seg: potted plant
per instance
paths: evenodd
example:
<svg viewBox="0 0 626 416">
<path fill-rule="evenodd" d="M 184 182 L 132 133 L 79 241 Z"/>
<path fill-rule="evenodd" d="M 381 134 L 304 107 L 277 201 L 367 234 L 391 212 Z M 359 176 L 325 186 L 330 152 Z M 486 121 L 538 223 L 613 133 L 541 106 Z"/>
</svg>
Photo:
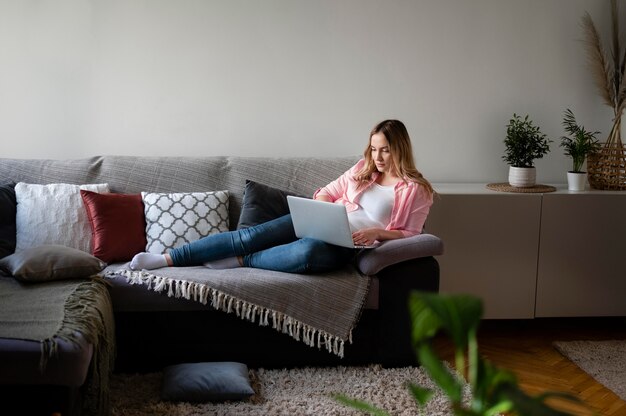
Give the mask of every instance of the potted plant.
<svg viewBox="0 0 626 416">
<path fill-rule="evenodd" d="M 541 132 L 539 127 L 534 125 L 527 114 L 523 120 L 515 113 L 507 126 L 506 137 L 504 141 L 506 148 L 503 158 L 509 165 L 509 185 L 517 187 L 531 187 L 535 185 L 536 181 L 536 171 L 534 165 L 534 160 L 541 158 L 550 151 L 549 144 L 552 141 Z"/>
<path fill-rule="evenodd" d="M 582 126 L 578 125 L 572 111 L 568 108 L 564 114 L 562 125 L 568 134 L 567 136 L 562 136 L 560 146 L 565 149 L 565 155 L 572 157 L 573 169 L 567 172 L 568 184 L 568 189 L 574 191 L 584 191 L 587 174 L 583 169 L 583 165 L 588 155 L 598 151 L 601 147 L 596 137 L 600 132 L 596 131 L 592 132 L 588 131 Z"/>
<path fill-rule="evenodd" d="M 546 392 L 536 395 L 530 395 L 522 390 L 515 375 L 510 371 L 500 368 L 482 357 L 479 351 L 477 338 L 478 328 L 482 318 L 483 305 L 481 300 L 475 296 L 459 294 L 435 294 L 414 291 L 410 294 L 409 305 L 412 323 L 412 338 L 420 364 L 432 380 L 448 399 L 453 414 L 459 416 L 494 416 L 501 415 L 538 416 L 565 416 L 570 414 L 552 407 L 547 402 L 551 399 L 561 399 L 580 406 L 586 406 L 583 402 L 573 395 L 561 392 Z M 453 370 L 442 360 L 434 349 L 432 341 L 439 332 L 445 332 L 452 340 L 455 352 Z M 386 411 L 364 402 L 337 393 L 334 398 L 344 404 L 377 416 L 390 416 Z M 421 412 L 430 399 L 434 396 L 435 390 L 408 382 L 408 388 Z M 469 399 L 464 393 L 464 384 L 469 385 L 471 391 Z"/>
</svg>

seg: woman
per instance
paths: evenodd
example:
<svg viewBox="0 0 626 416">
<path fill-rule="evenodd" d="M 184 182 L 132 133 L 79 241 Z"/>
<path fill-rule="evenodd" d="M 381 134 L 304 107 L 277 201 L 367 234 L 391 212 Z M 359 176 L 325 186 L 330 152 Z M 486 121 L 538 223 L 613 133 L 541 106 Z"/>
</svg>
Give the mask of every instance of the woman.
<svg viewBox="0 0 626 416">
<path fill-rule="evenodd" d="M 370 245 L 375 242 L 403 238 L 421 233 L 433 199 L 433 190 L 430 184 L 415 167 L 409 134 L 403 123 L 397 120 L 385 120 L 376 125 L 371 132 L 368 145 L 364 152 L 364 158 L 333 182 L 315 192 L 313 198 L 318 200 L 344 204 L 347 209 L 354 242 L 358 245 Z M 327 271 L 342 267 L 354 257 L 355 249 L 340 247 L 309 238 L 298 239 L 295 235 L 290 214 L 246 229 L 211 235 L 172 250 L 167 254 L 138 253 L 129 264 L 132 269 L 152 269 L 171 266 L 175 267 L 204 265 L 211 268 L 232 268 L 241 266 L 296 273 L 313 273 Z"/>
</svg>

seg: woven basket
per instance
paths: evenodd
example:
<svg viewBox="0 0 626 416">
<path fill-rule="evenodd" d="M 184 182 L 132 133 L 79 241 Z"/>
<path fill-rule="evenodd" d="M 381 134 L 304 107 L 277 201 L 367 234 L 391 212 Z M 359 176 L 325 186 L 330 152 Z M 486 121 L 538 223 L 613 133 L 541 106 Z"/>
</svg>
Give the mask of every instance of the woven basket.
<svg viewBox="0 0 626 416">
<path fill-rule="evenodd" d="M 616 144 L 604 145 L 597 153 L 589 154 L 587 162 L 588 180 L 591 187 L 595 189 L 604 190 L 626 190 L 626 147 L 620 143 Z"/>
</svg>

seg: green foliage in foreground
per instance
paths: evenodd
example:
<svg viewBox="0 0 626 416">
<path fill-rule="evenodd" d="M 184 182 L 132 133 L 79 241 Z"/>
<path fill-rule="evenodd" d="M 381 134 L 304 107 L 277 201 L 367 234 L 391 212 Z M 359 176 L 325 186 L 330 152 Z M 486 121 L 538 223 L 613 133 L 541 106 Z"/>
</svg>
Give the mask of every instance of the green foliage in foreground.
<svg viewBox="0 0 626 416">
<path fill-rule="evenodd" d="M 529 396 L 520 389 L 514 374 L 504 369 L 500 369 L 479 355 L 477 341 L 477 331 L 483 312 L 481 299 L 466 295 L 448 295 L 414 292 L 410 294 L 409 304 L 413 327 L 412 339 L 420 363 L 431 379 L 447 397 L 455 416 L 495 416 L 501 414 L 527 416 L 561 416 L 569 414 L 550 408 L 546 403 L 547 398 L 557 397 L 581 403 L 576 397 L 562 393 L 546 393 L 536 396 Z M 432 338 L 442 330 L 452 339 L 455 350 L 455 364 L 456 372 L 450 371 L 448 366 L 437 356 L 432 347 Z M 390 416 L 387 412 L 374 406 L 337 394 L 334 398 L 342 403 L 376 416 Z M 421 411 L 434 394 L 433 390 L 409 383 L 408 387 L 417 404 Z M 463 386 L 468 383 L 471 390 L 471 398 L 463 397 Z"/>
</svg>

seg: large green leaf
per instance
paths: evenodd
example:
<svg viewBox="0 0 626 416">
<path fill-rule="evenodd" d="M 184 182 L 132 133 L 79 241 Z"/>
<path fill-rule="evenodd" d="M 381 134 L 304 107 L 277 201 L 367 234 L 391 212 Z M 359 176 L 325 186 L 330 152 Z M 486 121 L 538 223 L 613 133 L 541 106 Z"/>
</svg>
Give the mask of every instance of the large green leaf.
<svg viewBox="0 0 626 416">
<path fill-rule="evenodd" d="M 337 394 L 332 397 L 339 402 L 344 404 L 355 409 L 367 412 L 374 416 L 390 416 L 387 412 L 374 406 L 362 401 L 350 398 L 342 394 Z"/>
<path fill-rule="evenodd" d="M 492 407 L 484 410 L 480 414 L 484 416 L 499 416 L 504 414 L 508 414 L 510 412 L 514 409 L 514 405 L 511 401 L 501 400 Z"/>
<path fill-rule="evenodd" d="M 510 408 L 511 401 L 507 400 L 501 400 L 502 398 L 496 394 L 500 386 L 506 384 L 516 384 L 517 382 L 515 375 L 509 371 L 495 367 L 488 361 L 479 358 L 477 365 L 477 372 L 476 381 L 472 388 L 472 409 L 481 413 L 487 414 L 495 408 L 499 408 L 502 403 L 507 403 L 506 408 Z"/>
<path fill-rule="evenodd" d="M 429 345 L 422 343 L 417 348 L 418 358 L 420 363 L 424 368 L 430 377 L 443 391 L 454 404 L 462 401 L 462 385 L 459 380 L 455 377 L 432 350 Z"/>
<path fill-rule="evenodd" d="M 440 329 L 444 329 L 450 336 L 456 348 L 466 348 L 468 343 L 468 335 L 471 330 L 476 330 L 480 322 L 483 312 L 481 299 L 470 295 L 447 295 L 417 292 L 412 292 L 409 301 L 409 307 L 413 321 L 413 342 L 420 342 L 427 337 L 432 337 Z"/>
<path fill-rule="evenodd" d="M 428 402 L 434 395 L 434 390 L 430 389 L 419 386 L 413 383 L 408 383 L 408 387 L 410 392 L 417 402 L 421 407 L 425 406 Z"/>
<path fill-rule="evenodd" d="M 412 324 L 412 336 L 413 346 L 433 338 L 441 327 L 441 322 L 423 300 L 417 296 L 411 295 L 409 303 L 409 308 Z"/>
<path fill-rule="evenodd" d="M 566 416 L 570 414 L 552 408 L 543 402 L 542 398 L 535 398 L 530 396 L 525 393 L 515 384 L 507 383 L 503 383 L 498 387 L 498 391 L 495 395 L 498 399 L 499 402 L 504 401 L 509 401 L 513 403 L 513 407 L 519 416 Z"/>
</svg>

